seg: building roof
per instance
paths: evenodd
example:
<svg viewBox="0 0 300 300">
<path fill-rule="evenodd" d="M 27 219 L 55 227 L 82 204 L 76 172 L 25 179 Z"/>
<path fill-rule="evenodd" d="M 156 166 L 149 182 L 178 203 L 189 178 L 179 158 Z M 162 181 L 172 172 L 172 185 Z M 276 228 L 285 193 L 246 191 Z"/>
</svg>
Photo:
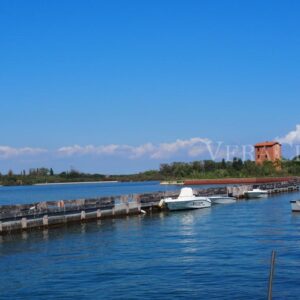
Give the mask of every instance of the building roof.
<svg viewBox="0 0 300 300">
<path fill-rule="evenodd" d="M 279 144 L 281 143 L 274 141 L 265 141 L 267 142 L 263 142 L 255 144 L 255 147 L 264 147 L 273 146 L 277 144 L 281 145 Z"/>
</svg>

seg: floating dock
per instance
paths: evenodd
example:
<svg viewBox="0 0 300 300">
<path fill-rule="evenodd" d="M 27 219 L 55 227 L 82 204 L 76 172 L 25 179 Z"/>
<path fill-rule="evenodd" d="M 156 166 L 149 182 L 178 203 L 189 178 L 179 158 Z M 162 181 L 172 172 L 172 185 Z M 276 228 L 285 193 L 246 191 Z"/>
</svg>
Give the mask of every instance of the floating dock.
<svg viewBox="0 0 300 300">
<path fill-rule="evenodd" d="M 159 203 L 162 198 L 171 197 L 177 197 L 180 191 L 172 191 L 170 192 L 160 192 L 144 194 L 129 195 L 72 200 L 51 201 L 16 205 L 4 205 L 0 206 L 0 235 L 7 234 L 19 231 L 24 231 L 34 229 L 42 229 L 56 226 L 60 226 L 69 223 L 77 223 L 90 221 L 98 219 L 123 217 L 125 216 L 141 214 L 145 211 L 152 212 L 161 210 Z M 299 182 L 291 181 L 293 182 L 287 182 L 259 185 L 246 185 L 217 187 L 205 189 L 194 189 L 194 193 L 198 196 L 229 195 L 240 199 L 244 197 L 244 192 L 256 187 L 263 189 L 268 190 L 269 194 L 297 191 L 299 190 Z"/>
</svg>

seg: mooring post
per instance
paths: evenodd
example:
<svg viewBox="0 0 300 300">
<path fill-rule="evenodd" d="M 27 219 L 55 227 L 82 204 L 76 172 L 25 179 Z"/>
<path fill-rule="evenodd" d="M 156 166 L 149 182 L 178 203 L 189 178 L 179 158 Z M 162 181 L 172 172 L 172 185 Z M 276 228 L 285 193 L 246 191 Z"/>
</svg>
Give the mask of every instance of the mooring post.
<svg viewBox="0 0 300 300">
<path fill-rule="evenodd" d="M 48 215 L 44 215 L 43 218 L 43 226 L 48 226 Z"/>
<path fill-rule="evenodd" d="M 99 209 L 97 209 L 96 215 L 97 213 L 97 218 L 101 218 L 101 210 Z"/>
<path fill-rule="evenodd" d="M 275 252 L 273 249 L 271 257 L 271 262 L 269 278 L 268 295 L 268 300 L 271 300 L 272 298 L 272 292 L 273 278 L 274 274 L 275 266 L 276 250 Z"/>
<path fill-rule="evenodd" d="M 27 218 L 23 217 L 21 220 L 21 223 L 22 229 L 26 229 L 27 227 Z"/>
</svg>

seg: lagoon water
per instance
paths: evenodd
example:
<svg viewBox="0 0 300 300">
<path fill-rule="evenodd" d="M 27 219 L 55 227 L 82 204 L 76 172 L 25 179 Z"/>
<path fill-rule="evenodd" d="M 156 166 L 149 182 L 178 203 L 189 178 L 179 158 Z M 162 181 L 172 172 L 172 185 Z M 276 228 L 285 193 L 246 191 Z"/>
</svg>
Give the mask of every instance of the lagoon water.
<svg viewBox="0 0 300 300">
<path fill-rule="evenodd" d="M 300 214 L 291 212 L 289 201 L 300 198 L 300 192 L 273 196 L 265 199 L 241 201 L 235 204 L 215 206 L 209 209 L 189 211 L 157 213 L 112 220 L 106 220 L 25 233 L 2 237 L 0 241 L 0 299 L 266 299 L 271 250 L 276 250 L 277 254 L 273 292 L 274 299 L 300 299 Z M 78 193 L 70 194 L 69 186 L 60 186 L 9 188 L 5 197 L 1 197 L 1 201 L 18 201 L 26 196 L 30 201 L 55 200 L 55 195 L 61 198 L 77 198 L 88 195 L 96 195 L 93 185 L 84 185 L 83 190 L 73 184 Z M 120 187 L 116 194 L 123 194 L 126 190 L 131 193 L 151 191 L 157 183 L 139 184 L 131 183 Z"/>
<path fill-rule="evenodd" d="M 146 193 L 160 191 L 164 191 L 180 189 L 180 186 L 172 185 L 160 185 L 158 181 L 151 181 L 147 182 L 123 182 L 125 183 L 117 182 L 88 183 L 70 184 L 50 184 L 30 186 L 22 186 L 12 187 L 0 186 L 0 205 L 11 204 L 16 204 L 38 202 L 43 201 L 70 200 L 84 198 L 88 198 L 131 194 Z"/>
</svg>

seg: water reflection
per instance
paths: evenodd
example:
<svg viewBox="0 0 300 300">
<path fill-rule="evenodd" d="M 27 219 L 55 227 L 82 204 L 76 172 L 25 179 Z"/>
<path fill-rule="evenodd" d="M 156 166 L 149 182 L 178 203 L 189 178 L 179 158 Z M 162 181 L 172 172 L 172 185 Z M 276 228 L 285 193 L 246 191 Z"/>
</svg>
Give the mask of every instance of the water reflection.
<svg viewBox="0 0 300 300">
<path fill-rule="evenodd" d="M 179 232 L 180 238 L 177 243 L 181 245 L 181 250 L 183 254 L 182 261 L 187 262 L 192 262 L 198 258 L 193 255 L 198 253 L 201 246 L 199 243 L 199 238 L 201 234 L 201 227 L 198 226 L 201 219 L 206 217 L 210 214 L 211 210 L 209 209 L 203 209 L 199 210 L 192 211 L 184 212 L 180 219 L 180 223 Z"/>
<path fill-rule="evenodd" d="M 23 240 L 27 240 L 28 238 L 28 232 L 27 231 L 23 231 L 21 234 L 21 236 Z"/>
<path fill-rule="evenodd" d="M 86 227 L 87 229 L 86 223 L 81 223 L 81 234 L 85 234 L 86 232 Z"/>
<path fill-rule="evenodd" d="M 190 212 L 188 213 L 184 213 L 182 217 L 181 218 L 181 224 L 184 226 L 188 226 L 189 228 L 192 224 L 193 226 L 194 220 L 194 214 Z"/>
<path fill-rule="evenodd" d="M 46 227 L 44 230 L 43 228 L 43 238 L 46 242 L 49 238 L 49 231 Z"/>
</svg>

